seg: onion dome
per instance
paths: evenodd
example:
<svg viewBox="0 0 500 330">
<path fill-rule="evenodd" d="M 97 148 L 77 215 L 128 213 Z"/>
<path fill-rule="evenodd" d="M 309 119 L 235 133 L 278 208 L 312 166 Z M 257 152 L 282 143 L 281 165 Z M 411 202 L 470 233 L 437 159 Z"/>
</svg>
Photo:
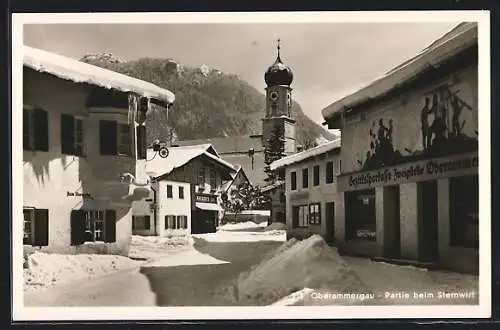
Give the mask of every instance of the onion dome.
<svg viewBox="0 0 500 330">
<path fill-rule="evenodd" d="M 284 85 L 288 86 L 292 83 L 293 79 L 293 73 L 291 69 L 286 65 L 282 61 L 280 57 L 280 50 L 279 39 L 277 48 L 278 50 L 278 54 L 275 62 L 269 67 L 264 76 L 265 81 L 268 87 L 273 86 L 280 85 Z"/>
</svg>

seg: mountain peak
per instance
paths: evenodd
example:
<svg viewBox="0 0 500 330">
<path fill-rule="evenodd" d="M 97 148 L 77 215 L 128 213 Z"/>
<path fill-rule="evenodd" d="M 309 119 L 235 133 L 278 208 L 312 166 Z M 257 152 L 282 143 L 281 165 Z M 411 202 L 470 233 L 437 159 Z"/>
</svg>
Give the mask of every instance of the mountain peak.
<svg viewBox="0 0 500 330">
<path fill-rule="evenodd" d="M 91 54 L 87 54 L 83 56 L 80 60 L 80 61 L 85 62 L 94 62 L 98 61 L 99 62 L 118 63 L 122 63 L 126 62 L 112 54 L 114 53 L 108 52 L 100 52 L 102 53 Z"/>
</svg>

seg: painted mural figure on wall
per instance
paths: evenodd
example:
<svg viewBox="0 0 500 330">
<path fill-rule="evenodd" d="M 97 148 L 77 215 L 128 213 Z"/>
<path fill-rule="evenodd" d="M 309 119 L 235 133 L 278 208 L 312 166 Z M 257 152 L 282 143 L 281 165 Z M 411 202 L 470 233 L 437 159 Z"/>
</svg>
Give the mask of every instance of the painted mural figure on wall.
<svg viewBox="0 0 500 330">
<path fill-rule="evenodd" d="M 387 127 L 381 117 L 378 121 L 378 129 L 374 120 L 369 131 L 370 139 L 370 149 L 366 152 L 365 161 L 358 160 L 359 165 L 364 170 L 396 165 L 406 161 L 411 161 L 461 152 L 477 150 L 478 142 L 476 128 L 472 137 L 463 131 L 467 120 L 461 118 L 464 108 L 473 112 L 473 108 L 458 96 L 459 90 L 453 92 L 448 84 L 440 87 L 432 92 L 432 98 L 425 95 L 423 107 L 420 112 L 422 149 L 404 148 L 407 154 L 403 154 L 395 148 L 393 141 L 393 119 L 389 119 Z"/>
</svg>

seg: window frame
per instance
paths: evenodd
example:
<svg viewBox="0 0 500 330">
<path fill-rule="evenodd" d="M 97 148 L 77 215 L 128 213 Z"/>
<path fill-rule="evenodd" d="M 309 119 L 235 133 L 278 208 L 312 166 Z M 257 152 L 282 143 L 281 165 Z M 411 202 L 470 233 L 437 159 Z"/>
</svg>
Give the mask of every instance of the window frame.
<svg viewBox="0 0 500 330">
<path fill-rule="evenodd" d="M 321 203 L 319 202 L 315 202 L 317 203 L 310 203 L 309 206 L 309 224 L 316 225 L 320 225 L 321 223 Z"/>
<path fill-rule="evenodd" d="M 293 228 L 308 228 L 309 226 L 309 205 L 307 204 L 302 204 L 300 205 L 293 205 L 292 208 Z M 302 211 L 302 217 L 301 214 L 301 209 Z"/>
<path fill-rule="evenodd" d="M 179 199 L 184 199 L 184 188 L 183 186 L 179 186 L 178 189 L 178 193 Z"/>
<path fill-rule="evenodd" d="M 133 229 L 136 230 L 150 230 L 151 228 L 151 217 L 148 215 L 134 215 L 132 218 Z M 141 226 L 145 228 L 138 228 L 136 222 L 136 221 L 138 218 L 142 218 L 143 220 L 143 226 Z M 147 223 L 147 227 L 146 224 Z M 146 221 L 147 219 L 147 222 Z"/>
<path fill-rule="evenodd" d="M 313 166 L 313 186 L 318 186 L 320 183 L 320 165 L 318 164 Z"/>
<path fill-rule="evenodd" d="M 116 133 L 117 131 L 116 144 L 117 142 L 116 151 L 118 156 L 124 156 L 131 157 L 133 153 L 132 150 L 133 142 L 132 144 L 131 128 L 129 124 L 121 122 L 116 122 L 117 128 Z"/>
<path fill-rule="evenodd" d="M 304 189 L 308 189 L 309 187 L 309 168 L 305 167 L 307 168 L 302 168 L 302 188 Z"/>
<path fill-rule="evenodd" d="M 166 189 L 167 200 L 168 199 L 172 199 L 173 197 L 173 185 L 169 184 L 167 184 Z"/>
<path fill-rule="evenodd" d="M 84 243 L 106 243 L 106 211 L 102 209 L 94 209 L 90 210 L 84 210 L 85 232 L 85 236 Z M 97 223 L 102 223 L 102 229 L 97 229 Z M 97 238 L 97 233 L 100 233 L 100 239 Z M 90 235 L 93 239 L 88 239 Z M 103 215 L 100 218 L 99 215 Z"/>
<path fill-rule="evenodd" d="M 328 161 L 326 162 L 325 171 L 325 183 L 328 184 L 332 184 L 334 181 L 334 162 L 332 161 Z M 330 165 L 332 167 L 329 169 Z"/>
<path fill-rule="evenodd" d="M 202 165 L 198 170 L 198 185 L 201 187 L 205 185 L 206 183 L 206 176 L 205 169 Z"/>
<path fill-rule="evenodd" d="M 296 171 L 292 171 L 291 173 L 290 171 L 291 188 L 292 192 L 293 191 L 297 190 L 297 173 Z"/>
<path fill-rule="evenodd" d="M 216 176 L 217 178 L 216 171 L 213 169 L 209 169 L 209 175 L 208 179 L 211 190 L 216 190 Z M 213 178 L 212 176 L 213 174 Z"/>
<path fill-rule="evenodd" d="M 34 228 L 35 222 L 35 209 L 33 208 L 23 208 L 23 245 L 33 245 L 34 241 L 34 236 L 35 232 Z M 29 223 L 30 231 L 28 236 L 27 237 L 26 228 L 26 223 Z M 27 222 L 25 215 L 26 212 L 29 216 L 29 220 Z"/>
</svg>

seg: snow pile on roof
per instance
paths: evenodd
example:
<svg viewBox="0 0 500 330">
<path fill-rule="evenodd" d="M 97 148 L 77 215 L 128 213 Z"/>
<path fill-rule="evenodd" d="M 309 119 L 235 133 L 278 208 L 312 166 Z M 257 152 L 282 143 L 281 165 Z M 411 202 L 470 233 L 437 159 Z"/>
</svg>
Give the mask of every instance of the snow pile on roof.
<svg viewBox="0 0 500 330">
<path fill-rule="evenodd" d="M 146 173 L 151 176 L 156 177 L 170 173 L 175 169 L 181 167 L 197 157 L 203 155 L 217 162 L 228 169 L 232 174 L 235 170 L 234 167 L 229 163 L 218 157 L 210 152 L 209 149 L 212 148 L 211 144 L 202 144 L 198 145 L 194 145 L 178 147 L 168 147 L 169 155 L 165 158 L 160 157 L 153 149 L 147 149 L 147 157 L 148 161 L 146 167 Z"/>
<path fill-rule="evenodd" d="M 357 275 L 339 255 L 318 235 L 314 235 L 305 240 L 299 241 L 293 238 L 268 255 L 258 264 L 240 275 L 236 285 L 237 296 L 239 305 L 269 305 L 292 293 L 299 291 L 305 288 L 312 288 L 316 290 L 326 290 L 337 293 L 368 293 L 366 286 L 362 284 Z M 350 302 L 342 301 L 343 305 Z M 325 302 L 318 302 L 319 305 Z"/>
<path fill-rule="evenodd" d="M 125 92 L 133 92 L 143 96 L 163 101 L 169 104 L 175 102 L 175 97 L 173 93 L 165 89 L 159 87 L 151 83 L 109 70 L 105 69 L 86 63 L 49 52 L 40 49 L 24 46 L 23 65 L 39 72 L 45 72 L 56 76 L 60 78 L 78 83 L 85 83 L 102 87 L 109 89 L 113 89 Z"/>
<path fill-rule="evenodd" d="M 267 226 L 267 222 L 262 222 L 258 224 L 252 221 L 244 221 L 246 222 L 234 223 L 228 223 L 220 226 L 218 230 L 225 231 L 232 231 L 237 230 L 252 229 L 263 228 Z"/>
<path fill-rule="evenodd" d="M 371 98 L 382 95 L 398 86 L 402 83 L 414 77 L 427 68 L 431 66 L 437 66 L 441 63 L 457 54 L 461 51 L 477 43 L 477 23 L 473 22 L 468 22 L 460 24 L 430 45 L 414 57 L 404 62 L 369 84 L 363 88 L 338 100 L 322 110 L 322 114 L 325 119 L 330 118 L 344 108 L 348 108 Z"/>
<path fill-rule="evenodd" d="M 176 235 L 172 235 L 164 237 L 156 236 L 147 236 L 133 235 L 132 238 L 128 257 L 139 260 L 154 260 L 192 248 L 193 242 L 192 238 L 183 232 Z"/>
<path fill-rule="evenodd" d="M 191 236 L 210 242 L 248 242 L 271 241 L 286 241 L 286 232 L 282 230 L 275 230 L 273 231 L 261 232 L 247 231 L 219 231 L 215 233 L 194 234 Z"/>
<path fill-rule="evenodd" d="M 282 230 L 286 230 L 286 225 L 285 223 L 275 222 L 265 228 L 264 231 Z"/>
<path fill-rule="evenodd" d="M 279 168 L 293 164 L 302 161 L 306 160 L 312 157 L 318 156 L 330 151 L 337 149 L 341 147 L 341 142 L 340 137 L 339 139 L 333 140 L 310 149 L 297 153 L 291 155 L 277 160 L 270 164 L 271 170 L 275 170 Z"/>
<path fill-rule="evenodd" d="M 28 256 L 28 268 L 24 270 L 24 290 L 27 291 L 44 289 L 77 280 L 90 279 L 115 272 L 140 266 L 140 262 L 131 259 L 123 256 L 111 255 L 87 254 L 67 255 L 35 251 L 34 253 Z"/>
</svg>

